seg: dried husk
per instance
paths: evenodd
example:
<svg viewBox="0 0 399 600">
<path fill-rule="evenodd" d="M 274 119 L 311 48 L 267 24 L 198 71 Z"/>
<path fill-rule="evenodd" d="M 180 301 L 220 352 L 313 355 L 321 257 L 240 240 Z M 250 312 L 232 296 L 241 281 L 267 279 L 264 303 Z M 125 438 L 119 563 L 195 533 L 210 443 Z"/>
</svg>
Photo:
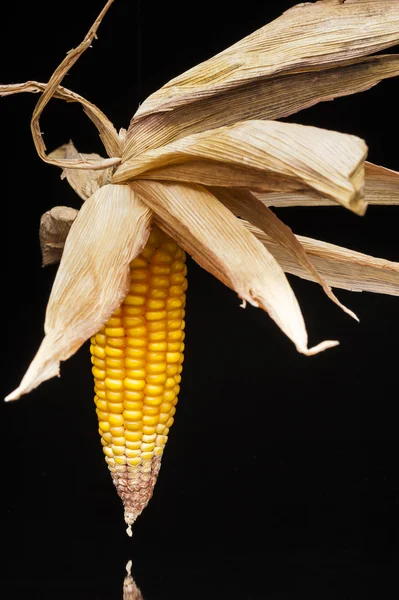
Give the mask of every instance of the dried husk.
<svg viewBox="0 0 399 600">
<path fill-rule="evenodd" d="M 365 183 L 364 190 L 365 200 L 367 204 L 380 205 L 399 205 L 399 172 L 365 161 Z M 335 202 L 327 198 L 320 195 L 310 194 L 307 192 L 279 192 L 281 193 L 258 192 L 254 191 L 255 195 L 267 206 L 285 207 L 296 206 L 338 206 Z"/>
<path fill-rule="evenodd" d="M 328 297 L 345 312 L 357 320 L 358 320 L 354 313 L 340 302 L 321 275 L 317 271 L 307 255 L 304 249 L 289 227 L 282 222 L 274 213 L 252 194 L 248 192 L 237 190 L 229 190 L 217 188 L 212 188 L 210 191 L 228 208 L 236 215 L 248 221 L 268 235 L 271 239 L 287 251 L 290 255 L 298 264 L 312 275 L 313 280 L 320 284 Z"/>
<path fill-rule="evenodd" d="M 307 332 L 297 300 L 280 266 L 273 257 L 227 208 L 210 192 L 201 186 L 150 181 L 134 181 L 129 185 L 146 203 L 154 212 L 154 218 L 199 264 L 235 291 L 243 301 L 263 308 L 282 330 L 294 343 L 298 351 L 307 355 L 311 355 L 336 345 L 336 341 L 325 341 L 313 348 L 308 348 Z"/>
<path fill-rule="evenodd" d="M 48 303 L 45 322 L 45 336 L 39 349 L 20 385 L 6 400 L 14 400 L 33 389 L 46 380 L 59 374 L 59 362 L 72 356 L 90 336 L 96 333 L 121 303 L 128 291 L 130 282 L 129 264 L 142 250 L 149 236 L 152 215 L 151 211 L 127 185 L 105 185 L 83 204 L 70 230 Z"/>
<path fill-rule="evenodd" d="M 296 235 L 298 240 L 320 275 L 333 287 L 339 288 L 355 292 L 364 291 L 399 296 L 399 263 L 371 256 L 326 242 L 313 239 L 304 236 Z M 314 276 L 295 261 L 290 253 L 260 229 L 247 222 L 242 221 L 246 228 L 254 234 L 270 251 L 286 272 L 311 281 L 316 281 Z"/>
<path fill-rule="evenodd" d="M 64 206 L 56 206 L 42 215 L 40 222 L 39 236 L 42 256 L 42 262 L 43 266 L 58 263 L 61 258 L 66 239 L 69 233 L 71 227 L 78 213 L 76 209 Z"/>
<path fill-rule="evenodd" d="M 264 175 L 266 181 L 269 173 L 274 181 L 280 178 L 282 191 L 287 188 L 292 190 L 292 184 L 318 192 L 338 202 L 358 214 L 364 214 L 366 206 L 363 196 L 363 162 L 366 158 L 367 148 L 363 140 L 354 136 L 303 125 L 270 121 L 245 121 L 231 126 L 213 130 L 183 138 L 161 148 L 150 150 L 135 158 L 122 164 L 116 171 L 113 178 L 114 182 L 125 181 L 134 177 L 145 178 L 147 171 L 158 169 L 153 177 L 159 178 L 159 169 L 163 168 L 163 179 L 167 179 L 167 172 L 170 164 L 176 173 L 176 164 L 201 160 L 206 167 L 208 172 L 213 171 L 217 165 L 224 164 L 231 167 L 230 187 L 237 186 L 233 175 L 236 167 L 252 171 L 259 176 Z M 194 168 L 190 182 L 201 183 L 201 172 L 197 175 Z M 253 187 L 253 181 L 248 179 L 247 188 Z M 187 171 L 182 179 L 187 181 Z M 227 184 L 224 178 L 222 183 Z"/>
<path fill-rule="evenodd" d="M 395 0 L 347 0 L 343 5 L 337 0 L 325 0 L 319 2 L 298 4 L 267 25 L 215 56 L 173 79 L 145 100 L 131 120 L 123 160 L 136 156 L 144 150 L 157 147 L 193 133 L 251 118 L 276 119 L 301 110 L 319 101 L 367 89 L 382 79 L 397 74 L 397 57 L 366 60 L 364 64 L 359 59 L 399 43 L 399 3 Z"/>
<path fill-rule="evenodd" d="M 66 178 L 68 182 L 74 190 L 83 200 L 87 200 L 99 189 L 112 181 L 112 168 L 97 170 L 85 170 L 64 168 L 60 179 Z M 70 159 L 94 162 L 101 162 L 105 159 L 99 155 L 94 153 L 89 154 L 79 153 L 71 141 L 61 146 L 49 154 L 49 158 L 70 160 Z"/>
<path fill-rule="evenodd" d="M 123 589 L 123 600 L 144 600 L 140 590 L 137 586 L 131 574 L 132 561 L 128 561 L 126 568 L 127 573 L 124 580 Z"/>
</svg>

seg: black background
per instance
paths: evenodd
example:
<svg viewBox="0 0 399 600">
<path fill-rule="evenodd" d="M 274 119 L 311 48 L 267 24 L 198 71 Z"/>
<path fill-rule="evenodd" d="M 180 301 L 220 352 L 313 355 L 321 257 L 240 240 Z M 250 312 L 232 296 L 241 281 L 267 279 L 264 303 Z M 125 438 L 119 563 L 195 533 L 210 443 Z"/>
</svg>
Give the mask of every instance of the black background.
<svg viewBox="0 0 399 600">
<path fill-rule="evenodd" d="M 266 315 L 255 309 L 240 310 L 238 297 L 190 260 L 187 323 L 187 350 L 180 401 L 153 499 L 135 526 L 132 540 L 125 535 L 122 506 L 109 477 L 98 438 L 87 344 L 61 368 L 62 379 L 52 379 L 16 403 L 0 406 L 1 474 L 1 529 L 0 596 L 6 599 L 33 598 L 119 600 L 126 561 L 133 559 L 133 574 L 146 600 L 218 598 L 249 600 L 397 598 L 398 591 L 398 488 L 399 446 L 397 430 L 398 301 L 393 297 L 337 291 L 339 296 L 361 318 L 358 325 L 333 305 L 316 285 L 290 277 L 306 318 L 311 345 L 325 339 L 339 339 L 342 345 L 310 359 L 300 355 Z M 142 3 L 140 15 L 135 1 L 117 0 L 100 28 L 99 38 L 64 80 L 65 85 L 96 103 L 119 128 L 128 124 L 139 103 L 169 79 L 247 35 L 293 5 L 293 1 L 233 3 L 229 1 Z M 28 124 L 36 97 L 22 95 L 1 99 L 3 274 L 2 395 L 17 386 L 42 338 L 45 307 L 57 267 L 41 268 L 38 234 L 39 216 L 54 205 L 80 206 L 80 200 L 60 177 L 60 170 L 37 159 Z M 66 3 L 8 3 L 2 10 L 0 45 L 0 83 L 47 79 L 68 50 L 79 43 L 102 6 L 102 0 L 70 0 Z M 370 160 L 398 170 L 397 135 L 398 81 L 390 80 L 365 93 L 318 105 L 288 119 L 359 135 L 367 140 Z M 399 260 L 397 237 L 399 207 L 370 207 L 364 219 L 335 207 L 282 209 L 276 213 L 298 233 L 330 241 L 392 260 Z M 49 151 L 72 138 L 79 151 L 104 153 L 94 129 L 79 107 L 53 100 L 40 121 Z"/>
</svg>

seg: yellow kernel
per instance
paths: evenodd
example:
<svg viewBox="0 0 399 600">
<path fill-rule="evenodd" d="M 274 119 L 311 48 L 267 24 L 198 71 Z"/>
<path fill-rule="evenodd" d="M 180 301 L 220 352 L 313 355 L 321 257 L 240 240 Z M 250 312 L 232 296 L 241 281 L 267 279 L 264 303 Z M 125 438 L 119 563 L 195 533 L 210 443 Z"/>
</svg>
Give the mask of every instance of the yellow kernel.
<svg viewBox="0 0 399 600">
<path fill-rule="evenodd" d="M 129 442 L 135 443 L 136 442 L 140 442 L 142 438 L 142 434 L 141 430 L 136 431 L 132 431 L 128 430 L 129 431 L 125 431 L 125 439 Z"/>
<path fill-rule="evenodd" d="M 181 354 L 183 354 L 185 349 L 185 345 L 182 341 L 180 347 L 180 350 L 179 350 Z"/>
<path fill-rule="evenodd" d="M 182 353 L 180 353 L 179 364 L 179 369 L 184 361 L 184 354 Z M 181 369 L 177 372 L 181 373 Z"/>
<path fill-rule="evenodd" d="M 175 390 L 174 392 L 173 388 L 172 390 L 169 390 L 164 393 L 164 401 L 168 403 L 172 403 L 176 396 Z"/>
<path fill-rule="evenodd" d="M 166 309 L 169 311 L 179 310 L 182 308 L 183 304 L 183 300 L 180 298 L 174 297 L 172 297 L 167 299 L 166 305 Z M 177 318 L 175 317 L 169 317 L 172 318 Z"/>
<path fill-rule="evenodd" d="M 125 465 L 127 461 L 127 460 L 126 456 L 122 455 L 124 456 L 115 456 L 114 458 L 115 462 L 119 465 Z"/>
<path fill-rule="evenodd" d="M 145 379 L 146 375 L 146 370 L 144 369 L 127 369 L 126 372 L 126 376 L 131 379 L 139 379 L 137 380 Z"/>
<path fill-rule="evenodd" d="M 179 273 L 177 274 L 173 274 L 170 279 L 171 285 L 183 286 L 181 285 L 183 285 L 185 281 L 185 277 L 183 273 Z"/>
<path fill-rule="evenodd" d="M 124 353 L 123 349 L 111 347 L 112 346 L 106 346 L 104 350 L 106 356 L 109 357 L 116 357 L 120 358 L 123 357 Z"/>
<path fill-rule="evenodd" d="M 148 321 L 156 321 L 165 320 L 166 316 L 166 311 L 164 310 L 161 310 L 157 311 L 147 311 L 145 312 L 145 316 Z"/>
<path fill-rule="evenodd" d="M 113 444 L 112 447 L 112 449 L 114 456 L 123 456 L 125 452 L 125 450 L 124 446 L 118 446 Z"/>
<path fill-rule="evenodd" d="M 124 379 L 125 375 L 125 370 L 124 368 L 120 369 L 108 368 L 107 370 L 107 374 L 108 378 L 113 379 Z"/>
<path fill-rule="evenodd" d="M 106 366 L 111 369 L 123 369 L 124 367 L 124 359 L 121 357 L 113 358 L 115 357 L 107 357 L 105 360 Z"/>
<path fill-rule="evenodd" d="M 177 374 L 178 372 L 178 366 L 175 364 L 171 364 L 167 366 L 167 371 L 166 371 L 168 376 L 173 376 Z"/>
<path fill-rule="evenodd" d="M 115 313 L 113 316 L 109 318 L 106 324 L 106 328 L 118 327 L 122 327 L 123 319 L 120 317 L 115 316 Z"/>
<path fill-rule="evenodd" d="M 182 371 L 182 364 L 180 364 L 178 368 L 178 373 L 180 374 Z"/>
<path fill-rule="evenodd" d="M 143 412 L 140 410 L 134 411 L 128 410 L 124 410 L 123 413 L 123 417 L 128 421 L 133 422 L 137 422 L 141 420 L 143 416 Z"/>
<path fill-rule="evenodd" d="M 166 372 L 166 362 L 160 362 L 158 363 L 149 363 L 147 366 L 147 370 L 148 374 L 152 375 L 163 374 Z"/>
<path fill-rule="evenodd" d="M 157 385 L 147 384 L 143 390 L 145 395 L 147 396 L 154 397 L 158 396 L 162 393 L 164 389 L 162 385 Z"/>
<path fill-rule="evenodd" d="M 175 260 L 171 266 L 171 271 L 174 273 L 179 273 L 185 270 L 185 264 L 184 262 L 180 260 Z"/>
<path fill-rule="evenodd" d="M 127 336 L 136 337 L 146 337 L 147 329 L 145 325 L 138 325 L 136 326 L 127 328 L 126 332 Z"/>
<path fill-rule="evenodd" d="M 95 404 L 98 409 L 104 412 L 107 412 L 107 402 L 104 400 L 99 399 L 97 396 L 94 399 Z"/>
<path fill-rule="evenodd" d="M 126 347 L 126 355 L 130 358 L 136 359 L 137 360 L 145 358 L 147 353 L 146 350 L 147 349 L 139 348 L 128 347 L 130 346 Z"/>
<path fill-rule="evenodd" d="M 107 446 L 105 447 L 103 447 L 103 451 L 106 456 L 110 458 L 113 458 L 113 452 L 111 448 Z"/>
<path fill-rule="evenodd" d="M 146 300 L 144 296 L 135 295 L 131 294 L 128 294 L 124 300 L 124 304 L 128 306 L 139 307 L 144 306 Z"/>
<path fill-rule="evenodd" d="M 162 248 L 169 253 L 169 254 L 174 255 L 178 249 L 178 247 L 177 243 L 173 240 L 172 239 L 168 239 L 168 240 L 162 243 Z"/>
<path fill-rule="evenodd" d="M 124 398 L 128 401 L 133 402 L 142 401 L 144 397 L 144 395 L 142 391 L 133 390 L 129 390 L 125 389 L 124 394 Z"/>
<path fill-rule="evenodd" d="M 155 442 L 151 442 L 153 443 L 143 443 L 141 447 L 141 451 L 145 453 L 146 452 L 151 452 L 154 450 L 155 446 Z"/>
<path fill-rule="evenodd" d="M 97 396 L 99 390 L 105 390 L 105 382 L 101 380 L 95 380 L 95 388 L 97 392 Z"/>
<path fill-rule="evenodd" d="M 147 339 L 144 337 L 137 338 L 135 337 L 128 337 L 127 340 L 127 346 L 129 347 L 142 349 L 147 347 Z"/>
<path fill-rule="evenodd" d="M 169 277 L 159 276 L 152 276 L 151 279 L 151 287 L 154 289 L 165 289 L 169 288 Z"/>
<path fill-rule="evenodd" d="M 166 372 L 162 373 L 158 374 L 147 374 L 146 376 L 146 380 L 148 384 L 157 385 L 161 385 L 163 386 L 167 379 Z M 166 367 L 165 370 L 166 371 Z"/>
<path fill-rule="evenodd" d="M 103 334 L 98 333 L 95 337 L 95 342 L 100 346 L 105 346 L 107 341 L 106 338 L 107 337 Z"/>
<path fill-rule="evenodd" d="M 167 437 L 169 432 L 170 428 L 165 426 L 165 429 L 163 435 Z"/>
<path fill-rule="evenodd" d="M 146 434 L 143 434 L 142 438 L 142 442 L 147 443 L 151 443 L 155 441 L 157 436 L 155 432 L 154 433 L 150 435 Z"/>
<path fill-rule="evenodd" d="M 167 345 L 167 350 L 169 353 L 174 352 L 179 352 L 181 343 L 180 341 L 176 342 L 169 342 Z"/>
<path fill-rule="evenodd" d="M 147 415 L 143 415 L 142 419 L 143 425 L 148 426 L 156 426 L 158 422 L 158 415 L 154 416 Z"/>
<path fill-rule="evenodd" d="M 128 458 L 127 460 L 127 464 L 130 466 L 138 466 L 141 462 L 141 458 L 139 457 L 135 458 Z"/>
<path fill-rule="evenodd" d="M 124 448 L 125 444 L 125 438 L 123 437 L 115 437 L 112 439 L 112 443 L 113 445 L 121 447 L 122 445 Z"/>
<path fill-rule="evenodd" d="M 169 342 L 181 342 L 184 332 L 179 329 L 176 329 L 172 331 L 168 331 L 167 336 L 168 343 Z"/>
<path fill-rule="evenodd" d="M 141 450 L 139 449 L 127 449 L 126 448 L 125 453 L 128 458 L 132 458 L 139 457 L 141 453 Z"/>
<path fill-rule="evenodd" d="M 175 375 L 174 377 L 176 384 L 179 384 L 181 381 L 181 375 L 177 374 L 179 375 Z"/>
<path fill-rule="evenodd" d="M 108 421 L 108 412 L 104 411 L 99 410 L 101 409 L 96 409 L 96 413 L 98 417 L 98 420 L 101 421 L 105 422 Z"/>
<path fill-rule="evenodd" d="M 95 389 L 95 392 L 98 397 L 103 400 L 107 399 L 106 398 L 106 392 L 105 390 Z"/>
<path fill-rule="evenodd" d="M 140 436 L 141 435 L 142 427 L 142 423 L 140 422 L 131 422 L 127 421 L 126 423 L 125 421 L 125 427 L 127 431 L 125 434 L 126 439 L 131 439 L 127 436 L 127 432 L 140 432 Z"/>
<path fill-rule="evenodd" d="M 147 260 L 150 259 L 155 250 L 155 249 L 154 245 L 147 242 L 147 243 L 143 250 L 142 251 L 140 256 Z"/>
<path fill-rule="evenodd" d="M 163 414 L 169 414 L 172 408 L 172 406 L 171 402 L 163 402 L 160 407 L 160 412 Z"/>
<path fill-rule="evenodd" d="M 174 285 L 170 286 L 169 291 L 169 296 L 172 297 L 178 297 L 182 296 L 185 290 L 184 289 L 184 284 L 182 285 Z"/>
<path fill-rule="evenodd" d="M 169 310 L 167 313 L 167 319 L 170 320 L 177 320 L 182 318 L 183 314 L 183 311 L 180 307 L 179 309 Z"/>
<path fill-rule="evenodd" d="M 130 284 L 130 292 L 135 295 L 144 295 L 148 293 L 149 287 L 148 283 L 135 283 L 137 282 Z"/>
<path fill-rule="evenodd" d="M 160 321 L 150 322 L 147 323 L 147 328 L 149 332 L 155 333 L 162 332 L 166 332 L 167 323 L 165 319 Z"/>
<path fill-rule="evenodd" d="M 100 417 L 98 417 L 99 419 L 99 427 L 104 433 L 108 433 L 110 430 L 110 426 L 108 422 L 104 419 L 100 419 Z M 108 414 L 106 414 L 106 418 L 107 420 L 108 418 Z M 98 413 L 96 414 L 98 415 Z"/>
<path fill-rule="evenodd" d="M 147 435 L 151 435 L 151 434 L 155 433 L 155 426 L 143 425 L 142 430 L 143 434 Z"/>
<path fill-rule="evenodd" d="M 173 263 L 173 258 L 170 253 L 166 251 L 163 249 L 157 249 L 151 259 L 151 264 L 165 265 L 169 265 Z"/>
<path fill-rule="evenodd" d="M 144 398 L 144 405 L 150 406 L 153 407 L 157 407 L 161 405 L 163 401 L 163 395 L 159 395 L 161 396 L 153 397 L 149 397 L 149 396 Z"/>
<path fill-rule="evenodd" d="M 122 327 L 106 327 L 105 332 L 106 335 L 108 336 L 117 338 L 126 336 L 125 335 L 125 329 Z"/>
<path fill-rule="evenodd" d="M 168 377 L 165 382 L 164 386 L 165 390 L 172 389 L 173 389 L 176 384 L 174 377 Z"/>
<path fill-rule="evenodd" d="M 151 460 L 153 456 L 152 452 L 145 452 L 141 454 L 141 458 L 143 461 L 147 461 Z M 132 460 L 134 460 L 133 458 Z"/>
<path fill-rule="evenodd" d="M 102 431 L 100 428 L 99 431 L 102 436 L 102 437 L 106 443 L 111 443 L 112 441 L 112 434 L 108 432 L 102 432 Z"/>
<path fill-rule="evenodd" d="M 153 276 L 154 275 L 169 275 L 171 270 L 170 266 L 166 265 L 161 265 L 151 264 L 150 266 L 150 270 Z"/>
<path fill-rule="evenodd" d="M 166 352 L 167 348 L 167 344 L 164 340 L 164 342 L 152 342 L 148 344 L 148 351 L 153 352 Z"/>
<path fill-rule="evenodd" d="M 156 433 L 159 434 L 163 434 L 164 430 L 165 432 L 166 425 L 161 423 L 159 423 L 156 428 Z"/>
<path fill-rule="evenodd" d="M 151 299 L 151 298 L 147 301 L 146 306 L 146 310 L 149 311 L 155 311 L 164 310 L 165 308 L 165 301 L 162 299 Z"/>
<path fill-rule="evenodd" d="M 144 268 L 148 266 L 147 260 L 144 259 L 139 256 L 138 256 L 130 263 L 130 267 L 131 269 Z"/>
<path fill-rule="evenodd" d="M 149 331 L 147 335 L 148 341 L 151 343 L 165 341 L 167 336 L 166 332 L 167 331 L 164 330 L 160 331 Z"/>
<path fill-rule="evenodd" d="M 143 405 L 143 402 L 141 401 L 132 401 L 124 400 L 123 404 L 124 408 L 125 409 L 131 411 L 141 410 Z"/>
<path fill-rule="evenodd" d="M 140 369 L 144 367 L 145 367 L 146 363 L 145 359 L 136 359 L 128 357 L 126 357 L 124 361 L 125 367 L 128 369 Z"/>
<path fill-rule="evenodd" d="M 113 437 L 123 437 L 124 435 L 124 427 L 122 426 L 115 426 L 110 428 L 110 432 Z"/>
<path fill-rule="evenodd" d="M 124 385 L 127 390 L 139 391 L 143 390 L 146 384 L 144 379 L 139 379 L 141 380 L 135 379 L 131 379 L 127 377 L 126 377 L 124 381 Z"/>
<path fill-rule="evenodd" d="M 169 414 L 167 413 L 161 413 L 159 416 L 159 424 L 166 424 L 169 418 Z"/>
<path fill-rule="evenodd" d="M 166 444 L 167 440 L 167 436 L 162 435 L 158 435 L 156 441 L 156 445 L 159 446 L 164 446 Z"/>
<path fill-rule="evenodd" d="M 147 415 L 154 416 L 159 414 L 159 408 L 156 406 L 143 405 L 143 414 Z"/>
<path fill-rule="evenodd" d="M 172 408 L 169 414 L 170 414 L 171 418 L 172 417 L 174 416 L 176 412 L 176 408 L 174 407 L 172 407 Z"/>
<path fill-rule="evenodd" d="M 91 359 L 92 364 L 100 369 L 105 369 L 106 365 L 105 360 L 97 358 L 98 357 L 92 356 Z"/>
<path fill-rule="evenodd" d="M 108 419 L 110 426 L 122 426 L 124 423 L 123 416 L 120 414 L 109 414 Z"/>
<path fill-rule="evenodd" d="M 182 330 L 182 320 L 180 319 L 176 319 L 178 320 L 171 320 L 167 321 L 167 327 L 168 331 Z"/>
<path fill-rule="evenodd" d="M 126 440 L 125 445 L 126 443 L 126 448 L 130 450 L 139 450 L 141 447 L 141 440 L 135 441 L 130 441 Z"/>
<path fill-rule="evenodd" d="M 148 352 L 147 355 L 147 359 L 148 363 L 164 363 L 165 361 L 165 353 L 163 352 Z"/>
<path fill-rule="evenodd" d="M 150 298 L 159 299 L 166 299 L 168 296 L 168 288 L 154 288 L 150 290 L 149 295 Z"/>
<path fill-rule="evenodd" d="M 124 311 L 125 315 L 130 317 L 137 316 L 135 317 L 140 316 L 144 314 L 144 306 L 132 306 L 124 305 Z"/>
<path fill-rule="evenodd" d="M 93 355 L 101 359 L 104 359 L 105 357 L 105 349 L 101 346 L 96 345 L 92 345 L 91 347 L 91 351 Z"/>
<path fill-rule="evenodd" d="M 157 456 L 161 456 L 163 453 L 163 447 L 161 447 L 157 446 L 154 450 L 154 455 Z"/>
<path fill-rule="evenodd" d="M 114 348 L 124 348 L 125 346 L 125 337 L 109 337 L 108 336 L 107 341 L 108 346 L 110 346 Z"/>
<path fill-rule="evenodd" d="M 108 403 L 108 412 L 114 414 L 120 414 L 123 412 L 124 408 L 123 403 Z"/>
<path fill-rule="evenodd" d="M 106 375 L 106 371 L 94 366 L 93 368 L 92 366 L 92 373 L 96 379 L 103 380 L 105 379 Z"/>
<path fill-rule="evenodd" d="M 138 270 L 132 269 L 130 274 L 131 280 L 132 281 L 142 281 L 148 279 L 150 275 L 150 271 L 146 268 L 142 268 Z"/>
<path fill-rule="evenodd" d="M 107 377 L 105 380 L 105 385 L 107 389 L 114 391 L 123 390 L 123 380 L 121 379 L 114 379 Z"/>
<path fill-rule="evenodd" d="M 124 322 L 125 328 L 133 328 L 142 326 L 146 324 L 144 316 L 140 315 L 139 316 L 135 316 L 127 317 L 124 318 Z"/>
</svg>

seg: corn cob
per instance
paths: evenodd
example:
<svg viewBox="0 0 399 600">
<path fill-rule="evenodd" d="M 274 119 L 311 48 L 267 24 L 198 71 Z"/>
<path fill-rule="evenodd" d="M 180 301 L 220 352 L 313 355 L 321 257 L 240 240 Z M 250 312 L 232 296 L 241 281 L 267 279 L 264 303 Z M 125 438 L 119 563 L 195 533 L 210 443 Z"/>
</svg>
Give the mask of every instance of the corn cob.
<svg viewBox="0 0 399 600">
<path fill-rule="evenodd" d="M 117 491 L 123 502 L 128 532 L 131 535 L 131 526 L 150 500 L 160 467 L 162 455 L 174 417 L 180 386 L 184 345 L 185 292 L 187 288 L 185 254 L 172 239 L 155 226 L 142 253 L 130 264 L 131 285 L 129 293 L 119 308 L 97 334 L 91 338 L 92 369 L 95 383 L 95 402 L 104 454 Z"/>
</svg>

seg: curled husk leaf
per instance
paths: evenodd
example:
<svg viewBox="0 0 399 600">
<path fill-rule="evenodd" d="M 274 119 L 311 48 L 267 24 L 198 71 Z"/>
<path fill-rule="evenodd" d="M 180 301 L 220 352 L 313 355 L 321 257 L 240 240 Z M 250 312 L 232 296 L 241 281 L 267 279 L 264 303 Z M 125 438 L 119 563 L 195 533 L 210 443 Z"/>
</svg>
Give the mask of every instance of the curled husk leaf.
<svg viewBox="0 0 399 600">
<path fill-rule="evenodd" d="M 48 303 L 45 322 L 45 336 L 39 349 L 20 385 L 6 400 L 16 400 L 20 395 L 30 391 L 46 380 L 59 374 L 59 362 L 68 358 L 92 335 L 96 333 L 121 303 L 128 291 L 130 282 L 129 263 L 144 249 L 150 230 L 152 212 L 129 187 L 124 185 L 105 185 L 83 204 L 70 230 Z"/>
<path fill-rule="evenodd" d="M 42 215 L 40 222 L 39 236 L 42 255 L 42 264 L 45 266 L 59 262 L 62 255 L 65 242 L 71 227 L 77 215 L 78 211 L 72 208 L 64 206 L 56 206 Z"/>
</svg>

